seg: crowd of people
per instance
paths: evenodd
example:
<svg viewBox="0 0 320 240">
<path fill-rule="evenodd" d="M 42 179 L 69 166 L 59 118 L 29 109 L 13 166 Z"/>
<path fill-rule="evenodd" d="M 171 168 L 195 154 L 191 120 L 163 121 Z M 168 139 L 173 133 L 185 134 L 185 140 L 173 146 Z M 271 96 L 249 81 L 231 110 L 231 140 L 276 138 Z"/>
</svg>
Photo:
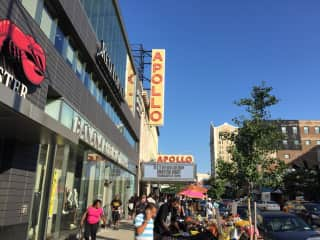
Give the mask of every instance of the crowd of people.
<svg viewBox="0 0 320 240">
<path fill-rule="evenodd" d="M 139 199 L 134 196 L 129 200 L 129 207 L 130 219 L 134 219 L 134 223 L 136 236 L 135 240 L 167 240 L 167 239 L 214 240 L 218 239 L 218 230 L 217 226 L 214 222 L 204 224 L 202 220 L 194 218 L 194 208 L 200 207 L 193 204 L 183 197 L 165 196 L 159 198 L 152 194 L 148 196 L 142 195 Z M 208 204 L 206 209 L 209 213 L 213 209 L 212 205 Z M 195 232 L 194 236 L 190 236 L 189 232 Z"/>
<path fill-rule="evenodd" d="M 169 240 L 173 239 L 206 240 L 231 239 L 229 238 L 222 238 L 221 222 L 217 222 L 216 208 L 213 205 L 211 199 L 207 199 L 205 206 L 201 206 L 200 201 L 194 201 L 178 196 L 166 196 L 158 197 L 154 194 L 146 195 L 144 194 L 139 197 L 136 195 L 132 196 L 127 203 L 129 219 L 133 221 L 135 229 L 135 240 Z M 84 226 L 84 236 L 86 240 L 90 238 L 95 240 L 100 221 L 102 220 L 105 226 L 107 222 L 100 200 L 95 200 L 93 204 L 87 210 L 84 214 L 81 220 L 81 226 Z M 116 195 L 111 203 L 111 215 L 112 219 L 111 224 L 115 230 L 119 230 L 119 223 L 123 207 L 119 195 Z M 225 225 L 227 228 L 230 219 L 226 219 Z"/>
</svg>

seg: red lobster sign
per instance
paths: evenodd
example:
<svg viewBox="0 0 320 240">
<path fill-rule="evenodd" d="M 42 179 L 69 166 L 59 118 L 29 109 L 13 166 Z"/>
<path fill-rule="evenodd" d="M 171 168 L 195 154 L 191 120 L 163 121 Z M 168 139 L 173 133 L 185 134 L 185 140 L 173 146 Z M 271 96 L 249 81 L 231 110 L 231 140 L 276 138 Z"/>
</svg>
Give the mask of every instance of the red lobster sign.
<svg viewBox="0 0 320 240">
<path fill-rule="evenodd" d="M 17 59 L 21 64 L 25 75 L 28 80 L 35 85 L 40 85 L 43 80 L 44 80 L 46 67 L 46 60 L 44 51 L 41 46 L 37 43 L 32 36 L 25 34 L 22 30 L 9 20 L 5 19 L 6 20 L 0 20 L 0 52 L 3 48 L 3 44 L 7 41 L 9 42 L 9 54 Z"/>
</svg>

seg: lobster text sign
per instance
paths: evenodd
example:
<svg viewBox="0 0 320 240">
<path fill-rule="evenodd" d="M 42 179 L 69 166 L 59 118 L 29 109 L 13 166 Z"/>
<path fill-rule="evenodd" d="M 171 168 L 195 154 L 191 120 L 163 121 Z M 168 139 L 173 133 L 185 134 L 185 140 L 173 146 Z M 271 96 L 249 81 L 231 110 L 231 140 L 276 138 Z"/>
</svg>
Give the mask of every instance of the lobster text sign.
<svg viewBox="0 0 320 240">
<path fill-rule="evenodd" d="M 43 81 L 45 77 L 46 65 L 46 57 L 43 48 L 37 43 L 33 37 L 25 33 L 9 19 L 0 20 L 0 54 L 4 57 L 6 64 L 0 67 L 0 80 L 6 87 L 10 88 L 16 92 L 21 96 L 25 97 L 29 89 L 20 81 L 14 78 L 14 75 L 21 77 L 33 85 L 40 85 Z M 11 73 L 4 67 L 8 65 L 11 66 Z"/>
<path fill-rule="evenodd" d="M 25 85 L 21 82 L 13 77 L 13 75 L 11 74 L 2 67 L 0 65 L 0 83 L 4 84 L 7 87 L 11 89 L 16 92 L 20 96 L 25 98 L 28 92 L 28 89 L 26 85 Z"/>
</svg>

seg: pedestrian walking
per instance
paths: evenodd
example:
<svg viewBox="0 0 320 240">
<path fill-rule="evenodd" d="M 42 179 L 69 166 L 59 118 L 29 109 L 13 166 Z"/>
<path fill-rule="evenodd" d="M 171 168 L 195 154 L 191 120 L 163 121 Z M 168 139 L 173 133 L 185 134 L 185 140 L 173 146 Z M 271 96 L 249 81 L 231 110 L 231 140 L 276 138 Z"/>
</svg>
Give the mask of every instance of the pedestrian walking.
<svg viewBox="0 0 320 240">
<path fill-rule="evenodd" d="M 137 215 L 134 222 L 135 230 L 135 239 L 138 240 L 154 240 L 154 220 L 152 220 L 156 217 L 157 211 L 155 204 L 149 202 L 146 206 L 144 213 L 141 213 Z"/>
<path fill-rule="evenodd" d="M 92 205 L 92 206 L 89 207 L 83 215 L 81 221 L 81 227 L 85 226 L 85 229 L 84 234 L 85 240 L 89 240 L 89 237 L 91 237 L 91 240 L 96 240 L 96 237 L 97 231 L 99 227 L 99 223 L 102 218 L 105 227 L 106 225 L 106 219 L 104 215 L 104 212 L 101 206 L 102 203 L 101 200 L 95 200 Z"/>
<path fill-rule="evenodd" d="M 134 215 L 135 205 L 135 197 L 133 196 L 129 199 L 128 204 L 128 210 L 129 220 L 132 220 Z"/>
<path fill-rule="evenodd" d="M 175 208 L 176 210 L 179 204 L 179 199 L 175 198 L 170 198 L 170 200 L 162 205 L 159 210 L 155 219 L 155 228 L 154 226 L 155 238 L 157 240 L 161 240 L 169 236 L 170 236 L 170 226 L 172 222 Z"/>
<path fill-rule="evenodd" d="M 212 199 L 210 198 L 208 198 L 208 200 L 206 204 L 207 211 L 206 209 L 206 211 L 208 219 L 211 220 L 213 217 L 213 208 Z"/>
<path fill-rule="evenodd" d="M 144 213 L 145 209 L 145 208 L 147 205 L 147 198 L 145 194 L 143 194 L 140 198 L 140 199 L 137 204 L 136 207 L 136 215 L 141 214 L 139 213 Z"/>
<path fill-rule="evenodd" d="M 119 195 L 116 195 L 114 199 L 112 200 L 111 205 L 112 215 L 112 219 L 113 225 L 115 230 L 119 230 L 120 216 L 121 211 L 122 203 L 120 199 Z"/>
<path fill-rule="evenodd" d="M 150 203 L 156 204 L 156 200 L 155 199 L 154 194 L 150 193 L 147 199 L 147 202 Z"/>
</svg>

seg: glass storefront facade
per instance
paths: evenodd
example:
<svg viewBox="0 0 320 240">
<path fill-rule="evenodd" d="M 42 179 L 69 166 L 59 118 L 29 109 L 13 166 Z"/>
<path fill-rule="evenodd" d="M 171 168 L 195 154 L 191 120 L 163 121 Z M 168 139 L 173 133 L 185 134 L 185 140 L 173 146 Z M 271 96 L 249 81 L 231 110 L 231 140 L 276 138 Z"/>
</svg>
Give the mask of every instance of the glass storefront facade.
<svg viewBox="0 0 320 240">
<path fill-rule="evenodd" d="M 134 193 L 134 182 L 135 176 L 117 165 L 112 163 L 100 155 L 84 145 L 75 146 L 68 144 L 63 145 L 40 145 L 36 175 L 36 182 L 33 195 L 32 214 L 29 221 L 28 239 L 33 240 L 42 238 L 47 239 L 66 239 L 75 233 L 79 226 L 82 215 L 88 206 L 96 199 L 102 199 L 106 215 L 107 214 L 110 220 L 110 202 L 115 195 L 119 194 L 123 203 L 129 202 L 127 201 Z"/>
<path fill-rule="evenodd" d="M 14 104 L 1 98 L 0 107 L 9 115 L 7 119 L 1 120 L 0 153 L 0 177 L 2 181 L 2 190 L 0 222 L 0 235 L 6 239 L 26 239 L 30 240 L 49 239 L 69 239 L 77 233 L 81 218 L 86 209 L 96 199 L 102 200 L 107 219 L 111 218 L 110 204 L 115 195 L 119 195 L 124 205 L 123 208 L 126 213 L 128 199 L 135 193 L 139 132 L 138 126 L 139 118 L 135 118 L 135 99 L 132 100 L 132 115 L 125 103 L 113 96 L 114 87 L 107 83 L 114 75 L 104 75 L 96 68 L 92 53 L 96 48 L 90 42 L 77 40 L 81 34 L 74 31 L 85 25 L 89 41 L 97 41 L 89 23 L 80 24 L 66 20 L 76 18 L 80 12 L 86 21 L 86 11 L 82 11 L 81 1 L 72 1 L 73 5 L 79 12 L 64 8 L 63 4 L 70 1 L 30 0 L 9 0 L 0 6 L 2 19 L 7 18 L 24 30 L 26 35 L 32 36 L 44 51 L 46 58 L 46 72 L 44 84 L 37 87 L 31 86 L 26 99 L 22 99 L 20 95 L 15 95 Z M 103 31 L 96 36 L 106 41 L 112 63 L 115 67 L 123 89 L 126 89 L 126 68 L 128 56 L 126 41 L 122 36 L 117 10 L 111 1 L 97 1 L 96 8 L 104 7 L 106 19 L 110 19 L 107 32 L 99 19 L 99 26 L 94 25 L 95 31 Z M 96 101 L 104 112 L 97 114 L 90 107 L 97 108 Z M 23 73 L 19 68 L 17 79 L 24 79 Z M 83 113 L 74 106 L 83 106 Z M 131 93 L 136 94 L 135 85 Z"/>
</svg>

